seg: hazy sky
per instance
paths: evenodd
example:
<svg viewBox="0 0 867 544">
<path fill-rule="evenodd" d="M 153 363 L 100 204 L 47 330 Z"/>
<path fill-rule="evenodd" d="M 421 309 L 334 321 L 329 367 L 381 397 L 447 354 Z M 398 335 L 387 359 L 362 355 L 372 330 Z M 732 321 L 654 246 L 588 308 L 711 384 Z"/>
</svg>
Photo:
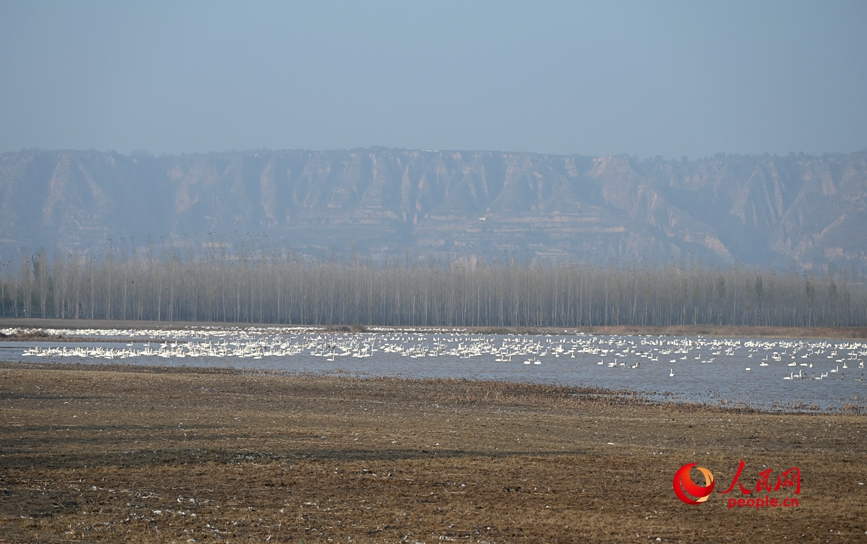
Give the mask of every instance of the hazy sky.
<svg viewBox="0 0 867 544">
<path fill-rule="evenodd" d="M 153 154 L 251 149 L 387 147 L 526 151 L 700 158 L 717 153 L 850 152 L 867 148 L 867 2 L 798 1 L 572 2 L 443 1 L 307 2 L 28 2 L 0 0 L 0 152 L 32 147 L 113 150 L 149 149 Z"/>
</svg>

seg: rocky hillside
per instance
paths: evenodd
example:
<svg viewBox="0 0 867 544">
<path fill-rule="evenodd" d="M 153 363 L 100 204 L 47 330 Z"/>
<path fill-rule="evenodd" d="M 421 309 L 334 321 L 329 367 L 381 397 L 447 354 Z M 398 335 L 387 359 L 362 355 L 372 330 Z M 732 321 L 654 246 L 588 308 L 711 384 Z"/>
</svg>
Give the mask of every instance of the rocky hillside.
<svg viewBox="0 0 867 544">
<path fill-rule="evenodd" d="M 376 148 L 351 150 L 234 152 L 160 157 L 135 157 L 91 151 L 28 151 L 0 154 L 0 257 L 7 260 L 21 248 L 82 249 L 98 246 L 108 239 L 134 239 L 136 244 L 187 236 L 201 243 L 222 239 L 230 243 L 266 235 L 270 243 L 286 243 L 298 252 L 321 256 L 354 250 L 372 256 L 435 255 L 490 259 L 499 256 L 587 259 L 591 261 L 686 258 L 693 256 L 709 261 L 817 268 L 829 263 L 867 265 L 867 151 L 847 155 L 723 156 L 695 161 L 634 160 L 627 156 L 593 157 L 469 151 L 423 151 Z"/>
</svg>

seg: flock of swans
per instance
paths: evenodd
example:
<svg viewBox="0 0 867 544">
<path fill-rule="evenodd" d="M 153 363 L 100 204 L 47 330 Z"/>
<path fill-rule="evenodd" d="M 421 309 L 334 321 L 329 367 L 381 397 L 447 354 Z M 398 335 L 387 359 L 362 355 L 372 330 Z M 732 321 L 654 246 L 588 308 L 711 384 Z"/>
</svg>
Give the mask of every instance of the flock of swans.
<svg viewBox="0 0 867 544">
<path fill-rule="evenodd" d="M 203 328 L 172 330 L 100 329 L 78 330 L 44 330 L 47 334 L 84 337 L 93 340 L 94 344 L 35 345 L 23 350 L 22 357 L 118 360 L 155 357 L 176 360 L 189 358 L 236 359 L 275 359 L 304 355 L 334 361 L 340 358 L 369 358 L 378 354 L 416 359 L 446 357 L 461 359 L 481 358 L 504 364 L 541 365 L 554 359 L 573 360 L 575 364 L 593 364 L 605 368 L 627 370 L 668 367 L 670 379 L 688 371 L 688 364 L 727 365 L 748 362 L 746 372 L 783 370 L 783 380 L 812 379 L 863 380 L 864 360 L 867 356 L 867 343 L 800 340 L 729 339 L 646 336 L 600 336 L 586 335 L 550 336 L 473 334 L 465 332 L 423 332 L 392 330 L 361 334 L 329 333 L 309 328 L 275 327 L 253 328 Z M 125 344 L 109 345 L 99 340 L 126 338 Z"/>
</svg>

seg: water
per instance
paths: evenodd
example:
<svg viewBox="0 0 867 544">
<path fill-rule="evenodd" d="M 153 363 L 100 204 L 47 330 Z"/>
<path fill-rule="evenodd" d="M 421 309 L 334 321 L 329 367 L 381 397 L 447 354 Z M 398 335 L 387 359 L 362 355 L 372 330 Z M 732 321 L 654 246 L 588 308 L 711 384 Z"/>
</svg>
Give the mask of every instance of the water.
<svg viewBox="0 0 867 544">
<path fill-rule="evenodd" d="M 414 332 L 388 331 L 359 334 L 330 334 L 303 328 L 224 328 L 173 330 L 45 330 L 50 334 L 85 337 L 87 342 L 0 342 L 0 360 L 8 361 L 208 367 L 225 367 L 297 373 L 347 374 L 361 376 L 394 376 L 414 378 L 459 378 L 600 387 L 638 391 L 650 397 L 728 405 L 741 405 L 770 410 L 837 410 L 848 404 L 867 407 L 867 383 L 864 379 L 867 343 L 850 341 L 634 336 L 548 335 L 542 336 L 473 334 L 449 332 Z"/>
</svg>

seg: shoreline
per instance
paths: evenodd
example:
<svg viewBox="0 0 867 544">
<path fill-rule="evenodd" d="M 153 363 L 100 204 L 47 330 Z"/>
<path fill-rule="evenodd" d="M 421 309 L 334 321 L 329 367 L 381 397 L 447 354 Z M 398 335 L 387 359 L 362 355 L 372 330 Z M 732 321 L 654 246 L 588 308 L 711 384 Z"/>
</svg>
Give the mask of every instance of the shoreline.
<svg viewBox="0 0 867 544">
<path fill-rule="evenodd" d="M 0 369 L 22 369 L 40 371 L 114 372 L 119 373 L 217 375 L 248 377 L 264 376 L 291 379 L 351 380 L 375 383 L 389 382 L 397 386 L 403 385 L 410 386 L 432 384 L 443 384 L 449 386 L 456 384 L 465 384 L 471 387 L 489 387 L 503 389 L 518 387 L 525 390 L 544 391 L 546 395 L 562 398 L 568 396 L 590 396 L 601 399 L 609 399 L 615 403 L 631 403 L 637 406 L 655 406 L 681 410 L 715 411 L 737 413 L 807 415 L 867 415 L 867 403 L 857 404 L 848 403 L 842 406 L 823 410 L 817 404 L 808 404 L 801 399 L 793 399 L 791 406 L 774 404 L 767 407 L 751 405 L 745 402 L 725 399 L 712 402 L 695 402 L 681 399 L 671 392 L 654 393 L 624 388 L 614 389 L 596 386 L 480 379 L 358 375 L 350 373 L 302 372 L 261 369 L 248 369 L 226 366 L 195 366 L 139 365 L 126 363 L 36 362 L 13 362 L 0 360 Z"/>
<path fill-rule="evenodd" d="M 606 335 L 687 336 L 806 339 L 853 340 L 867 339 L 867 327 L 800 327 L 683 325 L 663 326 L 647 326 L 625 325 L 572 327 L 567 328 L 539 327 L 457 327 L 358 325 L 312 325 L 256 323 L 202 322 L 169 322 L 157 321 L 64 319 L 46 318 L 20 318 L 0 317 L 0 328 L 43 329 L 67 329 L 71 330 L 97 328 L 171 330 L 180 330 L 214 328 L 260 329 L 265 328 L 289 328 L 308 329 L 313 332 L 350 333 L 386 333 L 394 331 L 419 332 L 453 332 L 483 334 L 512 334 L 525 335 L 548 334 L 568 335 L 575 334 Z"/>
<path fill-rule="evenodd" d="M 0 366 L 0 531 L 8 540 L 136 540 L 144 542 L 221 539 L 323 542 L 329 539 L 372 542 L 460 540 L 474 542 L 611 541 L 705 541 L 709 538 L 743 541 L 762 533 L 776 539 L 858 541 L 867 534 L 867 508 L 861 499 L 867 475 L 860 460 L 867 454 L 867 416 L 845 414 L 782 414 L 647 403 L 639 399 L 571 388 L 515 383 L 271 374 L 219 370 L 72 368 L 36 368 L 7 363 Z M 721 488 L 731 483 L 740 459 L 746 462 L 741 484 L 755 486 L 756 474 L 769 466 L 775 474 L 799 466 L 803 486 L 795 496 L 790 488 L 761 494 L 800 500 L 800 508 L 728 508 L 725 494 L 696 507 L 681 503 L 672 492 L 672 477 L 680 466 L 693 461 L 712 471 Z"/>
</svg>

